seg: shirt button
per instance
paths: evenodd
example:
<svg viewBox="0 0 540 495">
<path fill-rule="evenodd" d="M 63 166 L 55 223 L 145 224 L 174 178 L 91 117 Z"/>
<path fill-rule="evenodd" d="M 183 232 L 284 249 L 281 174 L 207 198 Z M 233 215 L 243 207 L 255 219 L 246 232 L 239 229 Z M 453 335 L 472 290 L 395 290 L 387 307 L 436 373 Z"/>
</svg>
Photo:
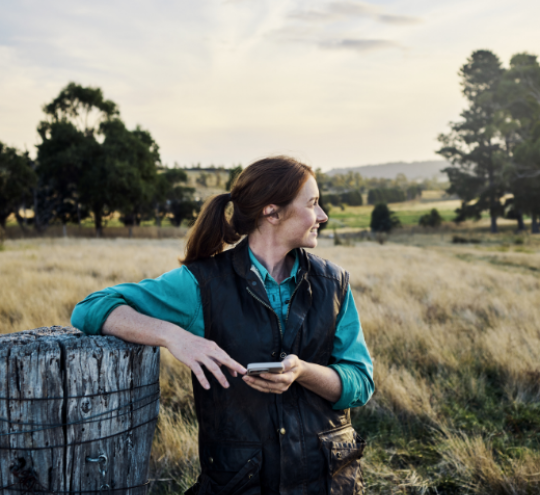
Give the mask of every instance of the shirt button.
<svg viewBox="0 0 540 495">
<path fill-rule="evenodd" d="M 280 358 L 284 359 L 287 355 L 285 352 L 283 352 L 280 354 Z"/>
<path fill-rule="evenodd" d="M 271 353 L 272 358 L 273 357 L 276 357 L 277 355 L 277 351 L 276 353 L 275 351 Z"/>
<path fill-rule="evenodd" d="M 286 432 L 285 428 L 281 428 L 279 431 L 281 435 L 285 435 L 286 433 Z"/>
<path fill-rule="evenodd" d="M 256 281 L 253 281 L 252 284 L 254 286 L 258 285 L 257 284 Z"/>
<path fill-rule="evenodd" d="M 208 457 L 210 458 L 208 459 L 210 464 L 212 464 L 214 461 L 212 457 Z"/>
</svg>

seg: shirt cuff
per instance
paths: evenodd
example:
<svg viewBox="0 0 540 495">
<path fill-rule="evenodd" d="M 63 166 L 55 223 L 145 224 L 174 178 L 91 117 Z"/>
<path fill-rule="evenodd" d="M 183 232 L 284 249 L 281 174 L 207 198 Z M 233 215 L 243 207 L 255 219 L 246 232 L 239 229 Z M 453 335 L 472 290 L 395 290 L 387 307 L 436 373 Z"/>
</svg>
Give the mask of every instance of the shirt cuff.
<svg viewBox="0 0 540 495">
<path fill-rule="evenodd" d="M 71 325 L 80 330 L 87 335 L 102 335 L 101 328 L 113 310 L 120 306 L 128 304 L 124 299 L 105 297 L 97 301 L 94 301 L 91 308 L 84 308 L 85 301 L 80 302 L 74 309 L 71 319 Z"/>
<path fill-rule="evenodd" d="M 333 364 L 329 366 L 337 372 L 342 382 L 342 391 L 340 399 L 332 405 L 334 410 L 341 410 L 364 405 L 371 395 L 373 391 L 366 390 L 366 383 L 356 366 L 344 363 L 340 364 Z"/>
</svg>

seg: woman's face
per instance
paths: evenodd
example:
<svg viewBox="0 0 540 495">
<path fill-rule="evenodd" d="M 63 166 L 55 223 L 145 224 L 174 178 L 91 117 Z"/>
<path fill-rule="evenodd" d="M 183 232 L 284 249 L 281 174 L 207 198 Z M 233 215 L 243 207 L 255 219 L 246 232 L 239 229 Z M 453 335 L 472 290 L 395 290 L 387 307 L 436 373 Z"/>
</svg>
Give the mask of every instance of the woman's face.
<svg viewBox="0 0 540 495">
<path fill-rule="evenodd" d="M 311 175 L 309 177 L 292 203 L 287 207 L 285 217 L 281 225 L 280 237 L 289 244 L 291 249 L 298 247 L 304 247 L 313 248 L 317 246 L 318 229 L 320 225 L 328 220 L 327 216 L 319 205 L 319 192 L 316 180 Z"/>
</svg>

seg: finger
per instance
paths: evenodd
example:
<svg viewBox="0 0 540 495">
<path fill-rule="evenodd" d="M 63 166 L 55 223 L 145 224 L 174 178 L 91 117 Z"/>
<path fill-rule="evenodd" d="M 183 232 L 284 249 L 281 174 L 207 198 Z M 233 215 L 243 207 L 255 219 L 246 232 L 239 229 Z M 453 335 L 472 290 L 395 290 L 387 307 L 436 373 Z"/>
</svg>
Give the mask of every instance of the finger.
<svg viewBox="0 0 540 495">
<path fill-rule="evenodd" d="M 297 356 L 290 354 L 282 361 L 283 367 L 285 372 L 292 370 L 296 365 Z"/>
<path fill-rule="evenodd" d="M 259 376 L 265 380 L 270 381 L 277 384 L 286 384 L 290 385 L 294 380 L 294 375 L 290 372 L 286 372 L 288 373 L 278 374 L 264 373 Z"/>
<path fill-rule="evenodd" d="M 227 369 L 229 373 L 232 377 L 237 377 L 238 375 L 238 373 L 234 370 L 232 370 L 228 368 Z"/>
<path fill-rule="evenodd" d="M 243 379 L 247 384 L 249 386 L 261 392 L 266 393 L 271 393 L 267 386 L 264 385 L 264 381 L 262 380 L 253 379 L 252 377 L 244 377 Z"/>
<path fill-rule="evenodd" d="M 276 385 L 269 381 L 257 378 L 251 377 L 244 377 L 243 379 L 247 384 L 260 391 L 267 393 L 275 393 L 280 394 L 284 392 L 287 388 L 282 385 Z"/>
<path fill-rule="evenodd" d="M 225 388 L 229 388 L 229 384 L 225 376 L 216 362 L 212 358 L 206 357 L 201 363 L 214 375 L 221 385 Z"/>
<path fill-rule="evenodd" d="M 198 363 L 196 363 L 196 362 L 189 366 L 197 378 L 202 387 L 206 389 L 206 390 L 210 389 L 210 385 L 201 367 Z"/>
<path fill-rule="evenodd" d="M 211 357 L 220 364 L 225 366 L 232 371 L 234 371 L 243 375 L 247 372 L 246 368 L 236 361 L 231 358 L 227 353 L 218 347 L 215 351 L 211 353 Z"/>
</svg>

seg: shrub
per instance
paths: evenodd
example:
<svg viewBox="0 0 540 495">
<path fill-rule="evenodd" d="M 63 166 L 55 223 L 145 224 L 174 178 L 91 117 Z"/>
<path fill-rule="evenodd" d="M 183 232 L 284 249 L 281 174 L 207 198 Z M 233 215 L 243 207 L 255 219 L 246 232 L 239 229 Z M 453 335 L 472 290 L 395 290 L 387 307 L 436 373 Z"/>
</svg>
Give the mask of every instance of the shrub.
<svg viewBox="0 0 540 495">
<path fill-rule="evenodd" d="M 425 227 L 436 227 L 440 226 L 443 220 L 437 209 L 433 208 L 429 214 L 426 214 L 420 217 L 419 221 L 419 225 Z"/>
<path fill-rule="evenodd" d="M 391 211 L 385 203 L 380 203 L 375 206 L 372 212 L 371 218 L 370 227 L 373 232 L 384 232 L 388 233 L 395 228 L 401 227 L 401 222 L 396 216 L 395 212 Z"/>
</svg>

